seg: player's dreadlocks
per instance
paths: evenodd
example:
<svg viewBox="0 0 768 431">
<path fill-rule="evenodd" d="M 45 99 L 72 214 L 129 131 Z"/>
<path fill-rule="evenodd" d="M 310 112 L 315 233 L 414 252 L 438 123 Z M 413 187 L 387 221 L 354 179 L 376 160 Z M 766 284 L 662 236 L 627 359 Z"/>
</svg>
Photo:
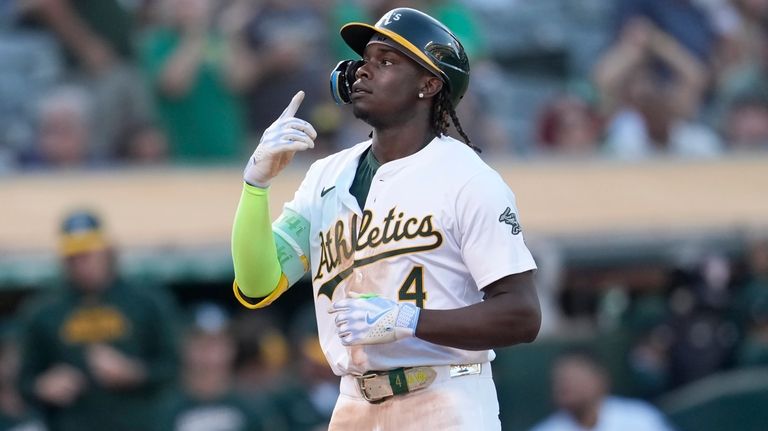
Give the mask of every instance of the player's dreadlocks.
<svg viewBox="0 0 768 431">
<path fill-rule="evenodd" d="M 449 96 L 447 88 L 444 86 L 442 90 L 436 95 L 432 111 L 432 125 L 433 131 L 437 134 L 447 134 L 451 121 L 460 135 L 468 146 L 478 153 L 481 152 L 480 148 L 472 144 L 466 133 L 464 132 Z"/>
</svg>

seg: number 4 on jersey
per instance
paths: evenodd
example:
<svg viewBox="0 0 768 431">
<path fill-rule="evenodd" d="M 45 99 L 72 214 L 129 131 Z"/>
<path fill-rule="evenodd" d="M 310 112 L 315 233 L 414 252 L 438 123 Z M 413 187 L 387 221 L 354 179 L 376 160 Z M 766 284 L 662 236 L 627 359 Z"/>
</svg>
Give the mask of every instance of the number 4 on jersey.
<svg viewBox="0 0 768 431">
<path fill-rule="evenodd" d="M 416 306 L 420 308 L 423 308 L 426 297 L 426 293 L 423 286 L 423 266 L 415 266 L 406 278 L 399 291 L 398 296 L 399 301 L 414 301 Z"/>
</svg>

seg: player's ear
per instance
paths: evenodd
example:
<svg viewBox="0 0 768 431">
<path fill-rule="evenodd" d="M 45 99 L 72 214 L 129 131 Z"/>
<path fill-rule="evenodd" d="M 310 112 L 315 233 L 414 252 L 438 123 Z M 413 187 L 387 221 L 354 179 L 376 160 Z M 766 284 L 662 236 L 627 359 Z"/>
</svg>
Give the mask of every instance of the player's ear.
<svg viewBox="0 0 768 431">
<path fill-rule="evenodd" d="M 424 94 L 423 98 L 430 98 L 435 96 L 441 91 L 443 84 L 442 80 L 437 77 L 430 75 L 423 78 L 419 89 L 419 93 Z"/>
</svg>

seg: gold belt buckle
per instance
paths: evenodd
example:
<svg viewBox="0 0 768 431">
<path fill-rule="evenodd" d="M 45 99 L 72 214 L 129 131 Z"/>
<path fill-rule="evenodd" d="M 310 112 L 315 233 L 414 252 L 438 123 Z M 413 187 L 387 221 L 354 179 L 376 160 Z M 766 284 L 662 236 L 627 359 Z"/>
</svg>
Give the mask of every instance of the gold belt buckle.
<svg viewBox="0 0 768 431">
<path fill-rule="evenodd" d="M 370 403 L 374 403 L 382 401 L 394 395 L 388 381 L 388 376 L 374 373 L 369 373 L 361 376 L 355 376 L 358 387 L 363 398 Z"/>
</svg>

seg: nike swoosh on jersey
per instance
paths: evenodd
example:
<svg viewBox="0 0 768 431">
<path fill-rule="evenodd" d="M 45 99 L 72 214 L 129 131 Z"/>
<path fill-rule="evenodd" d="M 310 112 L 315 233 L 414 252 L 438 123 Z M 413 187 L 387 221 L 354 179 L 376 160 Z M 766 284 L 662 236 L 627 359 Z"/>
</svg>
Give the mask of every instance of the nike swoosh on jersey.
<svg viewBox="0 0 768 431">
<path fill-rule="evenodd" d="M 380 318 L 390 311 L 391 310 L 385 310 L 380 313 L 372 318 L 371 317 L 369 313 L 366 313 L 366 320 L 367 324 L 372 325 L 376 323 Z"/>
<path fill-rule="evenodd" d="M 323 188 L 321 191 L 320 196 L 321 198 L 325 196 L 328 193 L 336 187 L 334 186 L 329 187 L 331 188 Z"/>
</svg>

